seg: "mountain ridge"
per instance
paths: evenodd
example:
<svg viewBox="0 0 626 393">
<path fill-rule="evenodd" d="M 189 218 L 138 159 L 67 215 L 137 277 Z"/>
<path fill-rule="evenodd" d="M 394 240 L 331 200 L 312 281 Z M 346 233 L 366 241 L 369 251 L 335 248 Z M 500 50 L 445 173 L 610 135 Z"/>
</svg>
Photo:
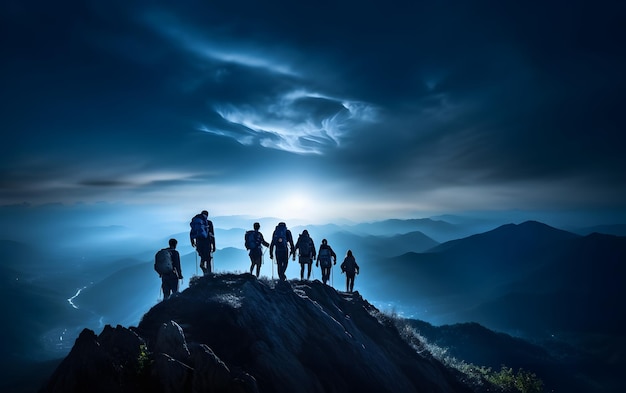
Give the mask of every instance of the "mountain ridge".
<svg viewBox="0 0 626 393">
<path fill-rule="evenodd" d="M 470 388 L 456 378 L 449 369 L 430 356 L 419 353 L 400 337 L 398 331 L 376 317 L 378 311 L 357 293 L 341 293 L 319 282 L 264 282 L 247 273 L 241 275 L 229 274 L 205 276 L 197 279 L 183 292 L 152 307 L 143 317 L 137 328 L 107 327 L 99 337 L 87 328 L 79 337 L 72 351 L 55 372 L 41 392 L 112 391 L 110 380 L 117 380 L 123 391 L 132 392 L 155 386 L 172 386 L 175 391 L 188 392 L 198 388 L 248 392 L 356 392 L 369 391 L 392 392 L 398 391 L 471 392 Z M 153 362 L 147 371 L 135 360 L 142 356 L 142 345 L 149 351 Z M 102 377 L 96 379 L 94 370 L 100 370 Z M 125 367 L 116 367 L 125 362 L 132 362 Z"/>
</svg>

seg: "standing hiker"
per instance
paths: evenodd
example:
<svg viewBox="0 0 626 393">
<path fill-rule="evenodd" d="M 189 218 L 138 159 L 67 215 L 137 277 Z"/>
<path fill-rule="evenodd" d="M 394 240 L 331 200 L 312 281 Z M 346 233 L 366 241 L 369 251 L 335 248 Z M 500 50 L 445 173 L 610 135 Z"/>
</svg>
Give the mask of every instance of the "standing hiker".
<svg viewBox="0 0 626 393">
<path fill-rule="evenodd" d="M 314 243 L 307 230 L 304 230 L 299 236 L 298 240 L 296 243 L 294 251 L 299 249 L 299 262 L 301 266 L 300 275 L 302 281 L 304 278 L 304 273 L 305 265 L 309 266 L 308 267 L 307 276 L 307 280 L 310 280 L 311 272 L 312 262 L 316 255 Z"/>
<path fill-rule="evenodd" d="M 276 251 L 276 260 L 278 273 L 280 281 L 285 281 L 286 277 L 285 273 L 288 264 L 289 254 L 291 253 L 295 261 L 295 250 L 291 231 L 289 230 L 284 222 L 280 222 L 276 227 L 273 233 L 272 240 L 269 251 L 270 253 L 270 259 L 273 259 L 274 248 Z"/>
<path fill-rule="evenodd" d="M 190 223 L 190 239 L 192 247 L 195 247 L 200 257 L 200 266 L 205 276 L 206 275 L 212 272 L 212 263 L 211 265 L 212 253 L 216 250 L 215 243 L 214 228 L 211 220 L 208 220 L 208 211 L 204 210 L 200 213 L 193 217 Z"/>
<path fill-rule="evenodd" d="M 177 239 L 169 239 L 169 248 L 165 248 L 158 251 L 155 256 L 155 260 L 154 269 L 162 280 L 163 300 L 168 299 L 173 293 L 178 293 L 179 281 L 183 279 L 180 261 L 180 257 L 179 252 L 175 249 L 177 245 Z"/>
<path fill-rule="evenodd" d="M 253 225 L 254 230 L 250 230 L 246 232 L 244 238 L 245 242 L 245 246 L 249 251 L 249 255 L 251 262 L 250 271 L 251 275 L 256 264 L 256 277 L 259 277 L 262 260 L 262 246 L 268 247 L 270 245 L 264 239 L 263 235 L 259 232 L 260 224 L 256 221 Z"/>
<path fill-rule="evenodd" d="M 346 277 L 346 292 L 353 292 L 355 274 L 358 275 L 360 270 L 351 250 L 348 250 L 346 256 L 344 260 L 340 266 L 343 274 L 345 271 Z"/>
<path fill-rule="evenodd" d="M 316 267 L 321 265 L 322 280 L 325 285 L 330 277 L 332 264 L 334 263 L 336 266 L 336 260 L 337 256 L 329 244 L 328 246 L 327 240 L 323 239 L 317 254 L 317 258 Z"/>
</svg>

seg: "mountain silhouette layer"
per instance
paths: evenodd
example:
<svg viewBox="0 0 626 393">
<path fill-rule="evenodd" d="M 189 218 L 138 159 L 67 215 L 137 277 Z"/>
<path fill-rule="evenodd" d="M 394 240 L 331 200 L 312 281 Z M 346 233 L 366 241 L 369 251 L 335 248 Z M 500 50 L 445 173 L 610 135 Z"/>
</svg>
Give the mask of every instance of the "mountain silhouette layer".
<svg viewBox="0 0 626 393">
<path fill-rule="evenodd" d="M 510 224 L 499 227 L 491 231 L 444 243 L 422 253 L 411 252 L 370 265 L 364 264 L 378 279 L 376 289 L 385 293 L 388 298 L 406 302 L 428 302 L 441 307 L 432 311 L 449 317 L 440 319 L 446 323 L 474 321 L 493 329 L 527 337 L 547 337 L 559 332 L 581 332 L 605 334 L 621 334 L 620 328 L 626 320 L 626 313 L 623 308 L 615 307 L 615 300 L 626 297 L 626 288 L 623 284 L 626 271 L 626 238 L 595 233 L 587 236 L 581 236 L 534 221 L 529 221 L 518 225 Z"/>
<path fill-rule="evenodd" d="M 81 333 L 69 355 L 61 363 L 41 392 L 129 392 L 152 391 L 182 392 L 203 391 L 282 392 L 471 392 L 449 369 L 426 352 L 420 352 L 403 339 L 395 326 L 357 293 L 341 293 L 319 282 L 278 282 L 259 280 L 249 274 L 223 274 L 195 278 L 185 291 L 156 305 L 145 314 L 137 327 L 107 326 L 99 336 L 87 328 Z"/>
</svg>

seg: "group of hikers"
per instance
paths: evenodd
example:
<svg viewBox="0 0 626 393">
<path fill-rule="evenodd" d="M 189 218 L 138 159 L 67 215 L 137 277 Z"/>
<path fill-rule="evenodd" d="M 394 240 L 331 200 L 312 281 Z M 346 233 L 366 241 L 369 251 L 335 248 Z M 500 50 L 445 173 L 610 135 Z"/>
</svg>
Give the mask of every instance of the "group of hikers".
<svg viewBox="0 0 626 393">
<path fill-rule="evenodd" d="M 279 280 L 283 281 L 287 280 L 286 273 L 290 255 L 295 262 L 297 250 L 300 266 L 300 279 L 304 280 L 305 266 L 307 270 L 306 280 L 310 280 L 313 260 L 316 260 L 316 267 L 321 267 L 322 281 L 325 285 L 330 279 L 332 266 L 337 264 L 337 256 L 327 241 L 323 239 L 317 252 L 314 243 L 307 230 L 303 230 L 294 245 L 292 234 L 284 222 L 280 222 L 276 227 L 273 233 L 271 243 L 267 242 L 260 231 L 260 223 L 254 222 L 253 229 L 246 232 L 244 238 L 244 244 L 249 253 L 251 263 L 250 274 L 256 269 L 256 277 L 259 278 L 263 254 L 263 247 L 269 248 L 269 256 L 272 261 L 275 255 Z M 212 255 L 216 249 L 213 223 L 208 218 L 208 211 L 204 210 L 192 218 L 190 225 L 190 241 L 200 257 L 200 267 L 205 275 L 212 273 Z M 169 247 L 158 251 L 155 256 L 154 268 L 162 279 L 163 298 L 167 299 L 173 294 L 178 292 L 178 282 L 183 279 L 180 261 L 180 256 L 176 248 L 178 241 L 174 239 L 169 239 Z M 346 276 L 346 292 L 353 292 L 355 276 L 359 274 L 360 269 L 351 250 L 348 250 L 346 256 L 340 266 L 341 270 Z"/>
</svg>

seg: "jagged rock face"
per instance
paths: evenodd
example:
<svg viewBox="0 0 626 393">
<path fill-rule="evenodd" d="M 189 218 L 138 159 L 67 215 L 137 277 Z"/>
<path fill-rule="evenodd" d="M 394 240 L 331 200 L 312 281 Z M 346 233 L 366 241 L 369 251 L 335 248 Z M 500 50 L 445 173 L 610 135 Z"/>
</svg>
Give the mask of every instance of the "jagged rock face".
<svg viewBox="0 0 626 393">
<path fill-rule="evenodd" d="M 141 351 L 141 346 L 145 342 L 135 333 L 119 325 L 115 328 L 107 325 L 99 336 L 89 329 L 84 329 L 76 340 L 75 344 L 68 356 L 64 359 L 52 376 L 43 392 L 102 392 L 135 391 L 142 385 L 139 360 Z"/>
<path fill-rule="evenodd" d="M 158 304 L 145 314 L 138 327 L 131 330 L 119 327 L 112 336 L 108 327 L 98 338 L 90 330 L 82 333 L 72 351 L 60 366 L 44 391 L 53 392 L 106 391 L 226 392 L 470 392 L 446 368 L 427 354 L 419 354 L 401 338 L 396 328 L 377 317 L 377 310 L 357 294 L 342 294 L 319 282 L 262 282 L 248 274 L 199 277 L 182 293 Z M 140 346 L 145 341 L 152 360 L 147 371 L 131 361 L 141 356 Z M 124 349 L 112 350 L 110 345 L 116 345 L 129 334 L 136 336 L 136 342 L 128 342 Z M 125 359 L 125 370 L 135 370 L 140 377 L 131 377 L 127 371 L 120 373 L 119 366 Z M 94 388 L 86 389 L 89 380 Z"/>
<path fill-rule="evenodd" d="M 429 357 L 422 357 L 402 339 L 394 328 L 384 325 L 372 315 L 375 309 L 357 294 L 341 294 L 319 282 L 280 282 L 274 287 L 249 275 L 203 276 L 183 293 L 156 306 L 145 315 L 138 328 L 149 344 L 157 340 L 155 333 L 160 325 L 170 320 L 176 321 L 183 329 L 187 341 L 205 344 L 229 367 L 241 369 L 255 378 L 261 392 L 348 392 L 353 391 L 404 392 L 419 391 L 440 392 L 465 391 L 465 387 L 460 385 L 441 364 Z"/>
</svg>

